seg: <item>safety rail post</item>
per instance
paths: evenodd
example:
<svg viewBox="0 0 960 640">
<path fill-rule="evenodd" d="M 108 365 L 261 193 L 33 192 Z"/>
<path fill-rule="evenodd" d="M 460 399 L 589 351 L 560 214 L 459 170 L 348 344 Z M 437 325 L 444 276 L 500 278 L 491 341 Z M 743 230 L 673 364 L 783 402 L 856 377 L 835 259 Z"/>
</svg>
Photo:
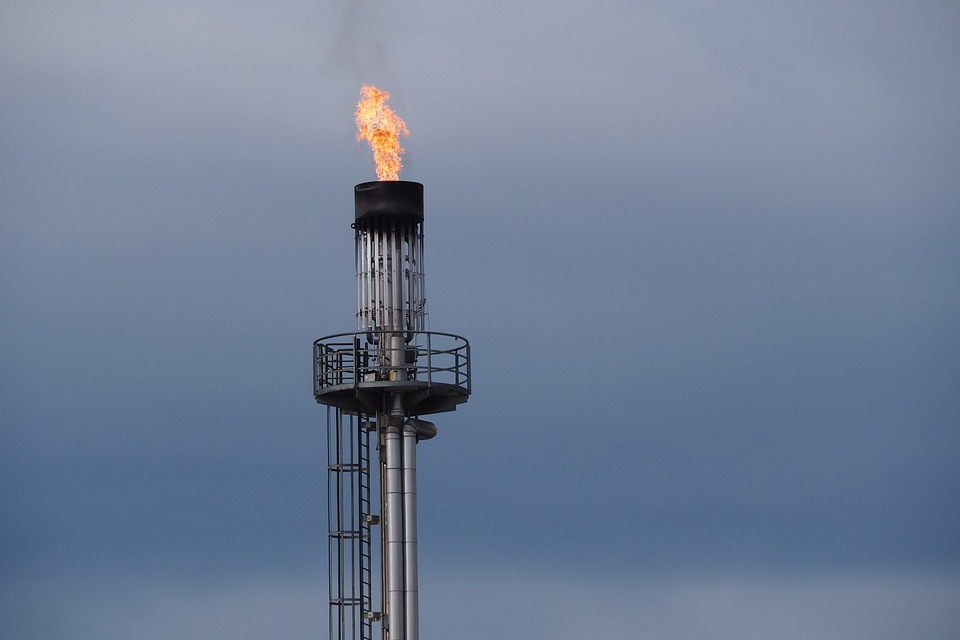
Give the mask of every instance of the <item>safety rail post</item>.
<svg viewBox="0 0 960 640">
<path fill-rule="evenodd" d="M 427 341 L 427 375 L 428 389 L 432 387 L 433 378 L 432 376 L 433 370 L 432 355 L 433 357 L 432 340 L 432 333 L 428 332 L 426 333 Z"/>
<path fill-rule="evenodd" d="M 352 344 L 353 370 L 353 386 L 355 390 L 358 384 L 359 372 L 358 366 L 359 358 L 359 336 L 354 333 Z"/>
</svg>

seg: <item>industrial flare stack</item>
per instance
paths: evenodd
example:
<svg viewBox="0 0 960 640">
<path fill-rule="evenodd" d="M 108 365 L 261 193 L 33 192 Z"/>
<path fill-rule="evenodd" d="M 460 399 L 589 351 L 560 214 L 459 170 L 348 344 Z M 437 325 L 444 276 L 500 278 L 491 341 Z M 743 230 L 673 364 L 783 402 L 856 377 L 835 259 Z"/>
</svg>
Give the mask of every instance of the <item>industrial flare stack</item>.
<svg viewBox="0 0 960 640">
<path fill-rule="evenodd" d="M 357 331 L 324 337 L 314 342 L 314 393 L 316 401 L 327 406 L 328 495 L 329 631 L 331 640 L 373 640 L 374 625 L 379 624 L 382 640 L 419 640 L 419 610 L 416 467 L 417 443 L 437 435 L 436 427 L 419 416 L 453 410 L 468 399 L 470 391 L 470 343 L 455 334 L 426 331 L 426 304 L 423 262 L 423 184 L 406 181 L 363 182 L 355 187 L 355 236 L 357 291 Z M 371 440 L 377 450 L 378 473 L 371 473 Z M 379 494 L 371 494 L 371 478 L 379 478 Z M 374 575 L 379 575 L 379 600 L 374 601 Z"/>
</svg>

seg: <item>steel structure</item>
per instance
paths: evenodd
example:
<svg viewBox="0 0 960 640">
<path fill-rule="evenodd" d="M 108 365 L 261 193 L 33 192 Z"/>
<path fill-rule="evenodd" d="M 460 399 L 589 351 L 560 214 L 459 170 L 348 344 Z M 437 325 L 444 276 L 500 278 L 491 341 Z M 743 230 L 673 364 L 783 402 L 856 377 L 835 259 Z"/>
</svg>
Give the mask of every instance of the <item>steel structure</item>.
<svg viewBox="0 0 960 640">
<path fill-rule="evenodd" d="M 425 331 L 426 304 L 423 263 L 423 186 L 413 181 L 366 182 L 355 186 L 355 233 L 357 292 L 357 331 L 319 338 L 314 344 L 314 397 L 327 407 L 329 634 L 330 640 L 372 640 L 375 626 L 379 624 L 382 640 L 419 640 L 419 602 L 416 469 L 417 443 L 436 436 L 436 427 L 419 416 L 453 410 L 470 397 L 470 347 L 466 339 L 451 333 Z M 372 469 L 372 446 L 376 446 L 378 468 Z M 376 480 L 380 486 L 377 494 L 370 490 Z"/>
</svg>

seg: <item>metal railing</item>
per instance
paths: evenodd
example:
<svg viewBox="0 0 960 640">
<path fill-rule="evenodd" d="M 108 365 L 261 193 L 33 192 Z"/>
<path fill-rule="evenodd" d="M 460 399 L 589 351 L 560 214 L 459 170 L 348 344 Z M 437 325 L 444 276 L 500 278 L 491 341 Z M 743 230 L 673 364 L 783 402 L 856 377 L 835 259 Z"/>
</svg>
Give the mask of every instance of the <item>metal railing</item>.
<svg viewBox="0 0 960 640">
<path fill-rule="evenodd" d="M 344 333 L 323 337 L 314 342 L 314 394 L 318 396 L 326 392 L 346 387 L 381 386 L 385 383 L 412 384 L 429 388 L 436 385 L 453 386 L 470 394 L 470 346 L 466 339 L 455 334 L 427 331 L 395 332 L 381 331 Z"/>
</svg>

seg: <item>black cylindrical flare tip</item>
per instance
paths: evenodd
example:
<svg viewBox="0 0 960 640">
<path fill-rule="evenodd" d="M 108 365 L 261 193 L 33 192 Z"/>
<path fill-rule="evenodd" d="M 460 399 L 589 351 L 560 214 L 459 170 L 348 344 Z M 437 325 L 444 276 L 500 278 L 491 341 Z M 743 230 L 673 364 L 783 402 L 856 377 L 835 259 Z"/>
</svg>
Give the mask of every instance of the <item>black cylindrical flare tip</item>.
<svg viewBox="0 0 960 640">
<path fill-rule="evenodd" d="M 423 197 L 423 185 L 417 182 L 407 181 L 376 181 L 357 184 L 355 188 L 355 200 L 356 224 L 369 220 L 393 217 L 420 223 L 424 220 Z"/>
</svg>

